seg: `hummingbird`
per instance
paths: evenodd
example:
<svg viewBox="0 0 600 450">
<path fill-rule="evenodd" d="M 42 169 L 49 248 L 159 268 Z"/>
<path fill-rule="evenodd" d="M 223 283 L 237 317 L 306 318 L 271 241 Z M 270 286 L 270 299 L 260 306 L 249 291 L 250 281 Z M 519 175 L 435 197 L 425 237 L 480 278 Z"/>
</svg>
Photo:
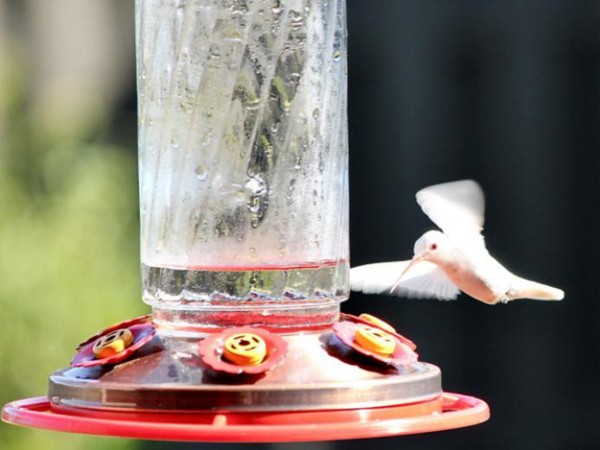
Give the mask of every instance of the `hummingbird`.
<svg viewBox="0 0 600 450">
<path fill-rule="evenodd" d="M 415 298 L 435 298 L 441 300 L 454 300 L 461 291 L 474 298 L 487 304 L 505 303 L 515 299 L 562 300 L 565 294 L 562 290 L 522 278 L 512 273 L 493 257 L 486 248 L 482 233 L 484 221 L 484 194 L 479 184 L 472 180 L 461 180 L 426 187 L 416 193 L 416 199 L 423 211 L 441 230 L 427 231 L 415 242 L 413 260 L 370 264 L 352 268 L 350 272 L 351 290 L 367 293 L 382 293 Z"/>
</svg>

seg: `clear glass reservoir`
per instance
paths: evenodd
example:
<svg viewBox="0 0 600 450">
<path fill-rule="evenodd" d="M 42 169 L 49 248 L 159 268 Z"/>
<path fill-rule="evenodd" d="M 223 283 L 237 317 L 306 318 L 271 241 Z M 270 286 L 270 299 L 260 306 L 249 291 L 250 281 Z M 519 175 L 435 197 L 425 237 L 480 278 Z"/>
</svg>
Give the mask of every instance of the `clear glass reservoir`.
<svg viewBox="0 0 600 450">
<path fill-rule="evenodd" d="M 138 69 L 141 254 L 144 301 L 152 306 L 157 324 L 177 332 L 225 325 L 229 323 L 293 327 L 306 320 L 316 325 L 336 320 L 340 302 L 348 297 L 348 174 L 345 0 L 136 0 Z"/>
</svg>

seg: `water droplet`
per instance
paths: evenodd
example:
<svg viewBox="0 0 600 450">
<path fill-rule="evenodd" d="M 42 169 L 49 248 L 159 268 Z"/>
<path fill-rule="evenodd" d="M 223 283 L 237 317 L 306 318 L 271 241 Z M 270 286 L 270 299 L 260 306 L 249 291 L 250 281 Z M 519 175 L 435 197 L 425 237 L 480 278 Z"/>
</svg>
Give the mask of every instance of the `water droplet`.
<svg viewBox="0 0 600 450">
<path fill-rule="evenodd" d="M 213 45 L 210 49 L 210 58 L 215 59 L 219 59 L 221 55 L 220 49 L 217 45 Z"/>
<path fill-rule="evenodd" d="M 248 12 L 249 9 L 246 1 L 244 0 L 236 0 L 232 6 L 232 11 L 236 12 L 240 12 L 244 13 Z"/>
<path fill-rule="evenodd" d="M 234 199 L 237 204 L 242 204 L 246 202 L 247 201 L 247 197 L 245 192 L 240 190 L 241 191 L 237 191 L 234 196 Z"/>
<path fill-rule="evenodd" d="M 335 60 L 339 60 L 342 54 L 340 50 L 335 50 L 333 54 L 333 59 Z"/>
<path fill-rule="evenodd" d="M 304 22 L 302 14 L 296 11 L 292 10 L 291 10 L 288 15 L 290 19 L 290 26 L 292 30 L 299 30 L 304 24 Z"/>
<path fill-rule="evenodd" d="M 180 146 L 179 142 L 176 136 L 172 136 L 171 141 L 171 147 L 174 149 L 178 149 Z"/>
<path fill-rule="evenodd" d="M 281 1 L 279 0 L 273 0 L 272 5 L 272 12 L 275 14 L 280 14 L 282 9 L 281 6 Z"/>
<path fill-rule="evenodd" d="M 204 134 L 201 140 L 201 144 L 204 146 L 205 146 L 209 145 L 212 140 L 213 134 L 212 129 L 211 129 Z"/>
<path fill-rule="evenodd" d="M 199 181 L 203 181 L 207 179 L 208 173 L 208 168 L 205 164 L 201 164 L 197 166 L 196 165 L 195 171 L 196 177 Z"/>
<path fill-rule="evenodd" d="M 267 190 L 267 186 L 266 182 L 262 176 L 257 174 L 249 178 L 243 187 L 252 195 L 257 196 L 262 196 L 266 194 Z"/>
<path fill-rule="evenodd" d="M 252 197 L 250 201 L 248 203 L 248 208 L 250 212 L 257 213 L 260 209 L 260 201 L 258 197 Z"/>
</svg>

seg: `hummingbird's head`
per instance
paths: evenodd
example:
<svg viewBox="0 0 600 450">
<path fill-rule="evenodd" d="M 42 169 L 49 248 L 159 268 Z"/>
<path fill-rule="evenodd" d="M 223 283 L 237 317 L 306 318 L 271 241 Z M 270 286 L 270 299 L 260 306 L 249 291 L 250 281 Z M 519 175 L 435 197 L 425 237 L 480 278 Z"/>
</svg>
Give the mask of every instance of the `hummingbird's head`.
<svg viewBox="0 0 600 450">
<path fill-rule="evenodd" d="M 434 229 L 423 234 L 416 242 L 414 246 L 414 252 L 415 258 L 435 262 L 445 259 L 444 256 L 450 252 L 450 244 L 448 238 L 441 232 Z"/>
</svg>

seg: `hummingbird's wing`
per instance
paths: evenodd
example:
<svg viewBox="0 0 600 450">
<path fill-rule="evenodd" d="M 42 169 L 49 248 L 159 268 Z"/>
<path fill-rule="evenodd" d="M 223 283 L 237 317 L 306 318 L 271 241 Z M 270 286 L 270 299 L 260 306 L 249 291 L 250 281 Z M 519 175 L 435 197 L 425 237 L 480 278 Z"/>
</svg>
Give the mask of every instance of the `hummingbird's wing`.
<svg viewBox="0 0 600 450">
<path fill-rule="evenodd" d="M 399 275 L 403 273 L 412 261 L 400 261 L 398 262 L 388 262 L 371 264 L 355 267 L 350 270 L 350 283 L 352 291 L 361 291 L 365 293 L 385 293 L 412 298 L 434 298 L 442 300 L 451 300 L 456 298 L 461 291 L 450 281 L 439 267 L 426 261 L 420 261 L 412 266 L 403 276 L 401 281 L 394 287 Z"/>
<path fill-rule="evenodd" d="M 465 243 L 481 245 L 485 246 L 481 232 L 483 228 L 485 201 L 483 192 L 479 184 L 472 180 L 462 180 L 427 187 L 417 192 L 416 197 L 417 202 L 427 216 L 451 238 L 456 241 L 461 241 Z"/>
</svg>

